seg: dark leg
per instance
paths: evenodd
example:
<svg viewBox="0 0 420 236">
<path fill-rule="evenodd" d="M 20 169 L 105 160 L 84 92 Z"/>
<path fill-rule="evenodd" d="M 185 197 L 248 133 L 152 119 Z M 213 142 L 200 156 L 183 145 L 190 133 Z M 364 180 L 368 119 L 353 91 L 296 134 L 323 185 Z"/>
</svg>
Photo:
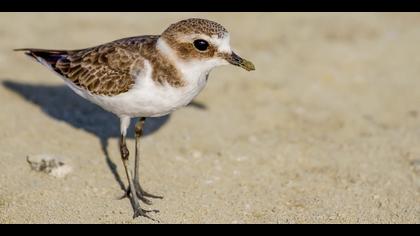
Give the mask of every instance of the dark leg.
<svg viewBox="0 0 420 236">
<path fill-rule="evenodd" d="M 145 203 L 150 205 L 151 201 L 148 199 L 146 197 L 163 199 L 161 198 L 164 198 L 162 196 L 158 196 L 148 193 L 142 189 L 140 183 L 139 178 L 140 146 L 140 139 L 142 135 L 145 120 L 144 116 L 137 121 L 137 122 L 135 126 L 135 140 L 136 144 L 135 153 L 134 184 L 136 191 L 137 196 Z"/>
<path fill-rule="evenodd" d="M 128 149 L 126 145 L 126 131 L 122 128 L 127 127 L 128 127 L 129 119 L 124 119 L 126 120 L 121 119 L 122 135 L 121 133 L 120 144 L 120 151 L 125 170 L 129 185 L 129 188 L 131 192 L 136 192 L 136 190 L 133 179 L 130 172 L 129 157 L 129 153 Z M 143 216 L 152 220 L 155 220 L 151 218 L 146 214 L 148 211 L 143 210 L 140 206 L 138 198 L 135 194 L 131 194 L 130 197 L 134 212 L 133 218 L 135 218 L 139 216 Z"/>
<path fill-rule="evenodd" d="M 125 191 L 125 186 L 123 181 L 120 176 L 117 169 L 117 166 L 111 159 L 108 152 L 108 137 L 100 137 L 101 146 L 103 153 L 104 153 L 106 162 L 109 168 L 114 176 L 115 179 L 123 191 L 124 189 Z"/>
</svg>

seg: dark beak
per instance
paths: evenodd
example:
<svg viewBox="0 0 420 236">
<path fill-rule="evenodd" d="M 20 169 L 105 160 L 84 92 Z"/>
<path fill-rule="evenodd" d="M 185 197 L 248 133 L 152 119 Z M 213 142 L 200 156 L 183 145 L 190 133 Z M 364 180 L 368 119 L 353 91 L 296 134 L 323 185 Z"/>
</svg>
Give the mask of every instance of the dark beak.
<svg viewBox="0 0 420 236">
<path fill-rule="evenodd" d="M 233 52 L 230 54 L 226 55 L 225 59 L 231 64 L 237 66 L 241 67 L 248 71 L 256 70 L 255 69 L 255 65 L 254 67 L 253 63 L 247 60 L 242 58 Z"/>
</svg>

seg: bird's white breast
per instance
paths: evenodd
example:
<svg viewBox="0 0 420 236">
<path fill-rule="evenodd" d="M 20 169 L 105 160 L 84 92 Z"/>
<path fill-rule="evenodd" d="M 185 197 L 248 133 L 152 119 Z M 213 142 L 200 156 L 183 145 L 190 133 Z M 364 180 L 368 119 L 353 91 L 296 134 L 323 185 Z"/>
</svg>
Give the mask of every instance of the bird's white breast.
<svg viewBox="0 0 420 236">
<path fill-rule="evenodd" d="M 74 86 L 69 86 L 78 94 L 90 101 L 115 114 L 120 117 L 126 116 L 133 117 L 156 117 L 165 115 L 179 108 L 187 105 L 196 97 L 206 84 L 207 78 L 207 73 L 192 70 L 183 74 L 183 80 L 186 82 L 184 87 L 174 87 L 168 84 L 160 84 L 152 79 L 152 67 L 149 61 L 145 60 L 145 70 L 137 76 L 135 85 L 127 92 L 115 96 L 93 95 L 85 90 L 81 90 Z"/>
</svg>

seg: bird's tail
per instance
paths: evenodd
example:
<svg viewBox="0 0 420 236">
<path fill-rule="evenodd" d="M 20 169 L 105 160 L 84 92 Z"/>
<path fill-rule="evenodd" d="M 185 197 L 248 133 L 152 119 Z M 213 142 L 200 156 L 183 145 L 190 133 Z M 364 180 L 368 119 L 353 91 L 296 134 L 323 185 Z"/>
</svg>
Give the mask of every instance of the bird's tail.
<svg viewBox="0 0 420 236">
<path fill-rule="evenodd" d="M 68 55 L 68 51 L 60 50 L 55 50 L 39 49 L 27 48 L 24 48 L 20 49 L 14 49 L 14 51 L 23 51 L 26 55 L 35 59 L 42 64 L 49 66 L 54 68 L 57 61 Z"/>
</svg>

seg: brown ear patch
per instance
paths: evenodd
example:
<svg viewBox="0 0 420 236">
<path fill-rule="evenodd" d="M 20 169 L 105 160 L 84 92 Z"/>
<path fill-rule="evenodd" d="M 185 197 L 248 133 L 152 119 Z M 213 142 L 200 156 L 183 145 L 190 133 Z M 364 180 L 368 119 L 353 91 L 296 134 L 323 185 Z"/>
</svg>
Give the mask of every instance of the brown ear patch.
<svg viewBox="0 0 420 236">
<path fill-rule="evenodd" d="M 167 38 L 169 37 L 165 37 L 164 40 L 169 44 L 176 54 L 178 58 L 185 60 L 192 59 L 201 59 L 210 58 L 214 57 L 217 52 L 217 50 L 215 46 L 211 44 L 209 44 L 208 50 L 204 51 L 200 51 L 196 49 L 192 42 L 179 42 L 175 40 L 177 39 L 173 37 Z"/>
<path fill-rule="evenodd" d="M 186 42 L 179 43 L 173 42 L 173 46 L 172 46 L 177 54 L 178 57 L 183 59 L 185 60 L 193 58 L 196 59 L 213 58 L 217 50 L 211 43 L 206 51 L 200 51 L 196 49 L 192 43 Z"/>
</svg>

